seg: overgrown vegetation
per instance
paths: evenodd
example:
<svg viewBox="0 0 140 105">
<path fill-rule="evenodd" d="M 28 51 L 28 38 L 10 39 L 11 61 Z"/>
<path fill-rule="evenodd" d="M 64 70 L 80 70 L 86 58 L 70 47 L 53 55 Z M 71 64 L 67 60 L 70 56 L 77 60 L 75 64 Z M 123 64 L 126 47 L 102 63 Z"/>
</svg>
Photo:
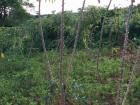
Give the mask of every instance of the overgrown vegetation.
<svg viewBox="0 0 140 105">
<path fill-rule="evenodd" d="M 30 15 L 23 9 L 22 5 L 32 7 L 33 5 L 24 1 L 1 0 L 0 3 L 0 65 L 0 105 L 140 105 L 140 73 L 139 69 L 140 65 L 139 57 L 140 57 L 139 50 L 140 38 L 139 34 L 140 26 L 139 22 L 140 14 L 140 5 L 133 6 L 133 2 L 129 8 L 116 8 L 111 10 L 106 8 L 90 6 L 84 8 L 84 4 L 86 1 L 84 0 L 82 9 L 78 13 L 74 13 L 71 11 L 63 11 L 64 7 L 62 9 L 62 13 L 53 13 L 42 17 L 39 9 L 39 17 Z M 75 48 L 74 46 L 75 40 L 77 40 Z M 1 9 L 4 4 L 5 8 Z M 17 20 L 14 19 L 18 16 Z"/>
</svg>

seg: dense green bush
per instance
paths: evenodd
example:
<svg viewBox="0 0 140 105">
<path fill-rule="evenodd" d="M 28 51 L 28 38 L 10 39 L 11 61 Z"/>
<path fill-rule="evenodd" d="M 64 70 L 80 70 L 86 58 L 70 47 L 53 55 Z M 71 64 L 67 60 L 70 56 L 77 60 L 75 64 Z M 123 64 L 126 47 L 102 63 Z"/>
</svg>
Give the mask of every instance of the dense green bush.
<svg viewBox="0 0 140 105">
<path fill-rule="evenodd" d="M 26 21 L 22 24 L 17 27 L 1 28 L 0 31 L 0 46 L 1 50 L 8 50 L 15 49 L 16 53 L 18 49 L 19 49 L 27 53 L 31 47 L 37 50 L 37 51 L 41 51 L 42 47 L 39 28 L 39 19 L 35 17 L 31 19 Z M 99 44 L 101 26 L 103 18 L 105 15 L 105 8 L 103 8 L 89 6 L 89 7 L 85 8 L 84 12 L 85 16 L 83 19 L 81 28 L 80 32 L 80 36 L 78 42 L 78 47 L 76 47 L 80 49 L 83 48 L 94 47 L 98 47 L 98 42 Z M 107 15 L 105 19 L 105 23 L 104 27 L 103 38 L 102 42 L 104 46 L 109 46 L 112 41 L 112 45 L 116 46 L 117 45 L 122 45 L 125 31 L 124 29 L 125 25 L 125 15 L 127 11 L 127 7 L 123 9 L 119 9 L 109 10 Z M 55 49 L 59 47 L 60 31 L 60 19 L 61 13 L 56 13 L 58 14 L 52 14 L 45 16 L 42 17 L 43 29 L 44 36 L 45 38 L 46 48 L 50 50 L 51 49 Z M 65 31 L 64 35 L 65 41 L 65 47 L 68 48 L 72 48 L 73 46 L 74 41 L 76 33 L 77 25 L 79 17 L 79 13 L 74 13 L 71 11 L 66 11 L 64 15 L 65 15 Z M 135 7 L 134 7 L 133 11 L 132 18 L 130 21 L 130 25 L 129 29 L 130 29 L 129 39 L 133 41 L 137 44 L 139 44 L 139 29 L 140 31 L 139 18 L 140 13 L 139 9 L 139 5 Z"/>
</svg>

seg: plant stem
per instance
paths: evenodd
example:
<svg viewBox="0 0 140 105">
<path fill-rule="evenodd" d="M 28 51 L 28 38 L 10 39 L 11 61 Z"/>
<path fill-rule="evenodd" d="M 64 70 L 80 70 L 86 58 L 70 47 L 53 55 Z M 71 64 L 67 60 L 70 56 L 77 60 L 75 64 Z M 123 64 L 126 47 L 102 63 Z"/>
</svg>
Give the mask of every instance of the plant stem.
<svg viewBox="0 0 140 105">
<path fill-rule="evenodd" d="M 121 92 L 122 88 L 121 90 L 123 82 L 124 81 L 123 78 L 125 66 L 125 54 L 127 53 L 128 41 L 129 27 L 129 21 L 131 16 L 133 4 L 132 0 L 131 3 L 131 4 L 128 9 L 128 13 L 126 17 L 125 26 L 125 30 L 124 41 L 122 54 L 121 59 L 120 77 L 119 86 L 117 92 L 116 105 L 120 105 L 121 103 L 122 98 L 121 97 Z"/>
<path fill-rule="evenodd" d="M 80 35 L 80 30 L 83 18 L 83 13 L 85 6 L 85 4 L 86 0 L 83 0 L 82 8 L 81 8 L 79 21 L 78 22 L 78 26 L 77 27 L 75 39 L 73 47 L 72 53 L 70 57 L 69 67 L 68 65 L 69 72 L 72 68 L 73 62 L 73 61 L 75 54 L 78 41 L 78 39 Z"/>
<path fill-rule="evenodd" d="M 66 91 L 65 93 L 65 88 L 66 84 L 65 86 L 64 73 L 64 0 L 62 0 L 62 9 L 61 18 L 61 22 L 60 37 L 60 81 L 61 95 L 61 105 L 65 105 L 66 104 L 65 101 L 65 95 Z"/>
<path fill-rule="evenodd" d="M 104 27 L 105 23 L 105 19 L 109 10 L 109 8 L 112 2 L 112 0 L 110 0 L 110 1 L 107 7 L 105 15 L 103 18 L 103 21 L 101 25 L 100 38 L 99 43 L 99 47 L 97 53 L 97 58 L 96 65 L 97 63 L 96 67 L 96 71 L 97 69 L 99 79 L 101 80 L 100 74 L 99 71 L 99 66 L 101 53 L 102 44 L 103 36 Z"/>
<path fill-rule="evenodd" d="M 39 14 L 38 12 L 39 18 L 39 28 L 41 37 L 42 45 L 45 56 L 46 60 L 45 63 L 47 66 L 47 77 L 48 81 L 51 81 L 51 77 L 52 79 L 51 74 L 51 67 L 50 62 L 48 58 L 48 54 L 46 48 L 44 36 L 42 23 L 41 18 L 41 0 L 39 0 Z"/>
<path fill-rule="evenodd" d="M 137 52 L 136 59 L 133 66 L 132 70 L 130 74 L 129 80 L 126 91 L 124 97 L 122 101 L 122 104 L 120 105 L 125 105 L 126 100 L 131 87 L 133 80 L 133 75 L 136 69 L 137 64 L 140 56 L 140 47 L 139 45 Z"/>
</svg>

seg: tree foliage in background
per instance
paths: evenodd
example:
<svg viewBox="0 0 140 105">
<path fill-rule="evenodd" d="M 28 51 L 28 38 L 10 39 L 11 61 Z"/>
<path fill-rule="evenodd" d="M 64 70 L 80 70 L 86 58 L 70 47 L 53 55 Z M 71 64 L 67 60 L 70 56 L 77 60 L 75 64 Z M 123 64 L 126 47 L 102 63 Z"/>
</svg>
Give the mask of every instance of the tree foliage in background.
<svg viewBox="0 0 140 105">
<path fill-rule="evenodd" d="M 17 0 L 0 0 L 0 26 L 9 26 L 18 25 L 16 24 L 20 23 L 25 20 L 29 18 L 31 16 L 23 9 L 23 5 L 30 5 L 31 8 L 32 6 L 29 2 L 29 4 L 23 2 L 25 1 Z"/>
<path fill-rule="evenodd" d="M 79 49 L 87 47 L 92 47 L 90 48 L 96 47 L 99 40 L 99 35 L 101 27 L 102 19 L 103 15 L 105 11 L 105 8 L 103 8 L 90 6 L 84 9 L 84 15 L 86 15 L 83 20 L 83 24 L 81 27 L 80 35 L 77 48 Z M 126 8 L 120 9 L 117 8 L 113 10 L 109 10 L 105 22 L 103 38 L 103 45 L 107 46 L 110 42 L 109 39 L 113 40 L 112 41 L 112 45 L 115 46 L 119 46 L 123 44 L 124 23 L 124 19 L 125 15 L 124 15 L 127 9 Z M 46 48 L 50 50 L 51 49 L 58 48 L 59 44 L 59 33 L 60 19 L 61 13 L 56 13 L 58 14 L 53 13 L 46 16 L 42 16 L 42 21 L 44 36 L 45 40 Z M 72 49 L 74 42 L 75 35 L 76 29 L 78 23 L 77 22 L 79 17 L 78 13 L 74 13 L 71 11 L 66 11 L 64 12 L 65 24 L 65 31 L 64 35 L 65 43 L 65 48 Z M 25 46 L 26 44 L 25 48 L 26 52 L 29 48 L 32 41 L 33 48 L 38 49 L 38 51 L 42 51 L 42 46 L 40 42 L 39 31 L 37 30 L 39 26 L 38 25 L 39 21 L 37 17 L 33 17 L 33 18 L 28 20 L 26 19 L 23 24 L 19 26 L 26 27 L 26 31 L 28 31 L 29 35 L 27 35 L 29 39 L 25 41 Z M 140 26 L 139 22 L 140 12 L 140 6 L 138 5 L 139 6 L 135 6 L 132 13 L 132 17 L 130 21 L 129 30 L 130 28 L 130 34 L 129 39 L 134 41 L 135 43 L 139 44 L 139 38 L 140 38 L 139 34 Z M 21 14 L 21 15 L 17 12 L 13 10 L 13 13 L 11 10 L 11 15 L 6 18 L 9 19 L 4 22 L 4 24 L 8 23 L 9 27 L 10 26 L 14 25 L 19 22 L 18 18 L 22 19 L 23 16 L 23 20 L 25 19 L 22 13 Z M 109 38 L 110 36 L 110 31 L 112 27 L 111 38 Z M 110 27 L 111 21 L 113 22 L 111 26 Z M 15 19 L 16 17 L 17 15 L 17 19 Z M 19 21 L 21 22 L 20 25 L 22 21 Z"/>
</svg>

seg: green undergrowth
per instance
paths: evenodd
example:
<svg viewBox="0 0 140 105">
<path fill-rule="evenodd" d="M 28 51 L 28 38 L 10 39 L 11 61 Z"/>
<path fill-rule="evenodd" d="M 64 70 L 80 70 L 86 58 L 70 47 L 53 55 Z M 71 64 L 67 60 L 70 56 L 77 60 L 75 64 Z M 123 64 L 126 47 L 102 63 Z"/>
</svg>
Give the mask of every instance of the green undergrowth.
<svg viewBox="0 0 140 105">
<path fill-rule="evenodd" d="M 59 54 L 55 51 L 49 51 L 49 58 L 52 69 L 52 81 L 47 81 L 46 77 L 46 73 L 47 69 L 44 63 L 45 58 L 44 58 L 43 54 L 39 53 L 31 56 L 32 57 L 22 56 L 17 56 L 13 57 L 7 55 L 4 59 L 0 59 L 0 105 L 59 105 L 60 97 L 59 76 L 60 78 L 59 71 Z M 73 66 L 72 70 L 68 71 L 70 54 L 65 52 L 64 57 L 64 75 L 66 82 L 66 100 L 68 105 L 93 105 L 91 104 L 98 105 L 115 105 L 116 93 L 118 85 L 119 78 L 120 66 L 121 62 L 118 58 L 100 57 L 99 69 L 97 70 L 96 54 L 95 51 L 91 52 L 83 51 L 78 51 L 74 57 Z M 134 77 L 134 81 L 131 90 L 127 99 L 126 105 L 139 105 L 140 101 L 139 102 L 140 96 L 140 78 L 137 73 Z M 124 92 L 126 89 L 126 84 L 129 77 L 129 70 L 126 70 L 124 80 L 125 78 L 124 85 Z"/>
</svg>

